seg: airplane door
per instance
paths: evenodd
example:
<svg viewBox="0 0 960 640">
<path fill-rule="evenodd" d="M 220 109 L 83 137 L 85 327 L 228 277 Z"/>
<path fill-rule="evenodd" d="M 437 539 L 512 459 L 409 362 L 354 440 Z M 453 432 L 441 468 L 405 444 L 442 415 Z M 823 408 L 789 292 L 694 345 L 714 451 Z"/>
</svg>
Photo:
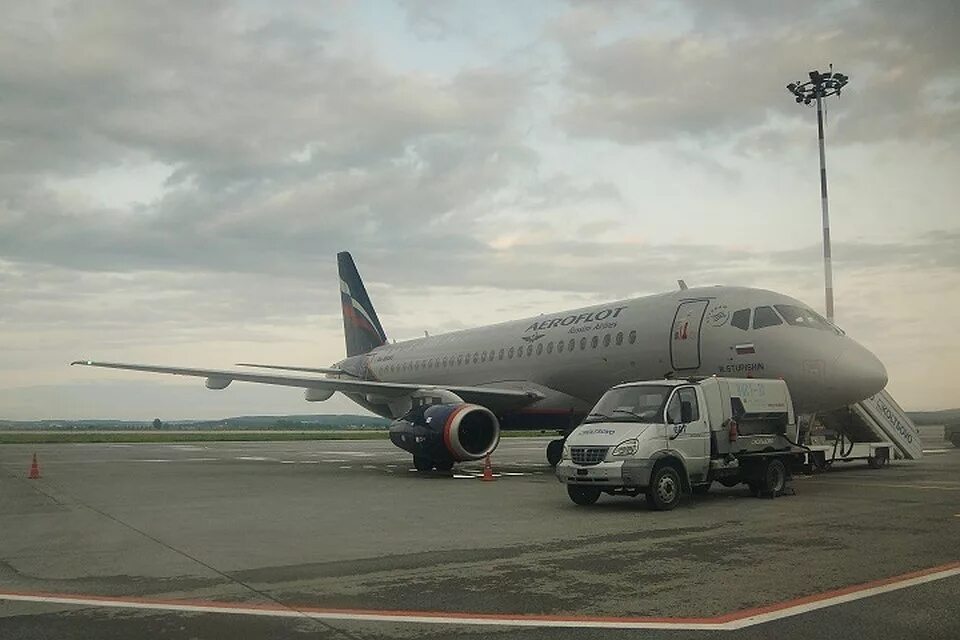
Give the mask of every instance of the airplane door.
<svg viewBox="0 0 960 640">
<path fill-rule="evenodd" d="M 672 366 L 676 370 L 695 369 L 701 366 L 700 347 L 700 332 L 704 315 L 709 304 L 707 300 L 683 301 L 678 307 L 673 323 L 670 342 L 670 346 Z"/>
</svg>

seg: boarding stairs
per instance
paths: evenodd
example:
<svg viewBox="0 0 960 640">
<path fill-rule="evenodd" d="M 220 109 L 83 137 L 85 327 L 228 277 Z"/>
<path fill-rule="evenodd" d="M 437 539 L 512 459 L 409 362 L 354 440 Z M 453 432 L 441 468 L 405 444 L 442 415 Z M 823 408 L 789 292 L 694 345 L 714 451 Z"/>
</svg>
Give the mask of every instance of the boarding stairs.
<svg viewBox="0 0 960 640">
<path fill-rule="evenodd" d="M 923 458 L 923 448 L 918 428 L 886 390 L 850 407 L 854 414 L 876 434 L 893 444 L 897 453 L 897 457 L 913 460 Z"/>
<path fill-rule="evenodd" d="M 896 458 L 913 460 L 921 458 L 923 454 L 919 430 L 886 390 L 853 405 L 818 416 L 820 423 L 825 427 L 843 436 L 849 443 L 889 443 L 892 447 Z"/>
</svg>

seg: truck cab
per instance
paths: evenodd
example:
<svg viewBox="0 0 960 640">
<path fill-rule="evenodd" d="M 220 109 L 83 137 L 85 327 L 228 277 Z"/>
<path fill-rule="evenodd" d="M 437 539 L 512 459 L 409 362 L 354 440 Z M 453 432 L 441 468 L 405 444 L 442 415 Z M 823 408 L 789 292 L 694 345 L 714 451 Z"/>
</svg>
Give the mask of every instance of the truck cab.
<svg viewBox="0 0 960 640">
<path fill-rule="evenodd" d="M 614 386 L 604 394 L 580 426 L 568 435 L 556 473 L 559 481 L 567 485 L 570 498 L 577 504 L 593 504 L 603 492 L 614 495 L 645 495 L 650 506 L 661 510 L 676 507 L 682 492 L 706 491 L 714 480 L 732 486 L 745 481 L 755 493 L 781 494 L 788 478 L 790 457 L 797 455 L 797 425 L 788 388 L 782 380 L 737 379 L 712 377 L 634 382 Z"/>
</svg>

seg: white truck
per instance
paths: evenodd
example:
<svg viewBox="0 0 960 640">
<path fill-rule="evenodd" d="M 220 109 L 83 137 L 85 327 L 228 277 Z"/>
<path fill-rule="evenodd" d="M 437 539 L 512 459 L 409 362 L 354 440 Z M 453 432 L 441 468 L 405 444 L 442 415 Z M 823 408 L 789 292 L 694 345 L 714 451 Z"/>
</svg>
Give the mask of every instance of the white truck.
<svg viewBox="0 0 960 640">
<path fill-rule="evenodd" d="M 605 393 L 581 425 L 574 429 L 566 439 L 561 460 L 555 469 L 558 480 L 567 485 L 569 497 L 577 505 L 593 505 L 602 494 L 636 496 L 644 493 L 648 506 L 661 511 L 676 507 L 683 492 L 705 492 L 714 480 L 728 487 L 746 482 L 755 495 L 777 496 L 784 492 L 792 464 L 806 451 L 797 445 L 798 429 L 790 394 L 785 381 L 710 377 L 635 382 L 618 385 Z"/>
</svg>

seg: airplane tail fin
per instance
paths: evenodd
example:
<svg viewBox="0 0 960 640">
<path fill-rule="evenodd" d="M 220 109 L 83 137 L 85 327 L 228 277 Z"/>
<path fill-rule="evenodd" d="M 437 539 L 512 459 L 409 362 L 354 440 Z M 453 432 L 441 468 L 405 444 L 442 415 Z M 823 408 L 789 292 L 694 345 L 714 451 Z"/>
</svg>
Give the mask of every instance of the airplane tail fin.
<svg viewBox="0 0 960 640">
<path fill-rule="evenodd" d="M 337 256 L 347 357 L 366 353 L 376 347 L 386 343 L 387 339 L 352 258 L 349 252 L 339 252 Z"/>
</svg>

